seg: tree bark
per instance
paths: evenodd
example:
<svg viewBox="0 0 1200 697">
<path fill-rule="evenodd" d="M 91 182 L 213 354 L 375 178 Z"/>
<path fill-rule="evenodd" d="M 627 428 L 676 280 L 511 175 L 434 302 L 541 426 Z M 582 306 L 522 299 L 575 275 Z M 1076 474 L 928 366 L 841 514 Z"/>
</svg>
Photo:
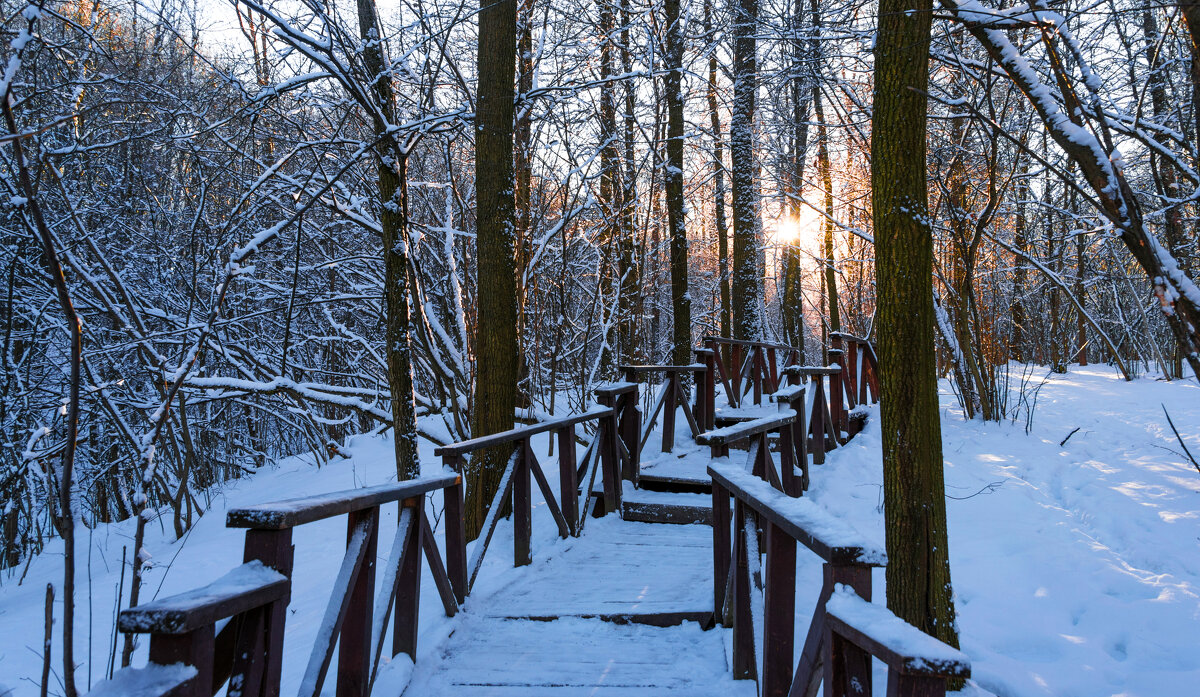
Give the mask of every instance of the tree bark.
<svg viewBox="0 0 1200 697">
<path fill-rule="evenodd" d="M 478 91 L 475 127 L 476 148 L 477 264 L 478 313 L 476 343 L 476 388 L 473 409 L 472 436 L 478 437 L 509 429 L 514 421 L 517 385 L 516 285 L 514 255 L 514 179 L 513 175 L 516 38 L 516 0 L 481 0 L 479 16 L 478 69 Z M 506 467 L 511 448 L 503 447 L 477 452 L 467 469 L 466 526 L 470 540 L 477 536 Z"/>
<path fill-rule="evenodd" d="M 686 365 L 692 363 L 691 306 L 688 282 L 688 243 L 686 230 L 683 176 L 684 152 L 684 102 L 681 89 L 683 54 L 683 26 L 680 16 L 680 0 L 665 0 L 666 49 L 667 71 L 665 83 L 668 117 L 666 152 L 667 160 L 665 189 L 670 241 L 671 292 L 673 320 L 671 360 L 674 365 Z"/>
<path fill-rule="evenodd" d="M 364 41 L 363 61 L 372 80 L 373 92 L 385 120 L 375 119 L 373 127 L 377 140 L 375 154 L 384 262 L 384 292 L 389 390 L 391 394 L 397 477 L 401 480 L 415 478 L 420 474 L 414 395 L 409 294 L 407 152 L 387 131 L 395 121 L 395 100 L 390 74 L 386 73 L 386 68 L 375 0 L 357 0 L 360 34 Z"/>
<path fill-rule="evenodd" d="M 756 35 L 758 10 L 758 0 L 737 0 L 732 8 L 733 16 L 732 28 L 734 40 L 734 95 L 730 131 L 732 174 L 733 241 L 732 316 L 734 337 L 743 340 L 758 340 L 762 335 L 758 273 L 757 214 L 756 162 L 753 147 L 753 130 L 757 81 Z"/>
<path fill-rule="evenodd" d="M 877 260 L 878 301 L 886 540 L 889 562 L 886 569 L 887 606 L 898 616 L 952 646 L 958 646 L 949 567 L 934 336 L 932 238 L 928 210 L 926 170 L 926 117 L 931 15 L 931 0 L 881 0 L 875 50 L 875 91 L 872 124 L 872 204 Z"/>
</svg>

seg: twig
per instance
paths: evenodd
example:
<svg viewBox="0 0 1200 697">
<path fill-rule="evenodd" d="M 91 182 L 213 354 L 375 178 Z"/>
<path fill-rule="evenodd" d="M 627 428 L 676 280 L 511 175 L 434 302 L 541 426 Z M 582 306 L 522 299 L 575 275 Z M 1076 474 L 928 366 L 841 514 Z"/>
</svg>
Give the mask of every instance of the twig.
<svg viewBox="0 0 1200 697">
<path fill-rule="evenodd" d="M 976 492 L 967 496 L 959 497 L 945 494 L 946 497 L 954 500 L 966 500 L 980 495 L 993 493 L 1003 485 L 1004 481 L 995 481 L 986 485 Z"/>
<path fill-rule="evenodd" d="M 52 646 L 53 604 L 54 593 L 52 584 L 48 583 L 46 587 L 45 610 L 45 627 L 43 651 L 43 660 L 40 697 L 47 697 Z"/>
<path fill-rule="evenodd" d="M 1165 404 L 1160 403 L 1169 424 L 1184 452 L 1186 456 L 1196 469 L 1200 473 L 1200 464 L 1191 453 L 1178 431 L 1165 407 Z"/>
<path fill-rule="evenodd" d="M 1079 431 L 1081 427 L 1077 427 L 1071 431 L 1059 444 L 1060 447 L 1064 446 L 1065 444 L 1075 433 Z"/>
</svg>

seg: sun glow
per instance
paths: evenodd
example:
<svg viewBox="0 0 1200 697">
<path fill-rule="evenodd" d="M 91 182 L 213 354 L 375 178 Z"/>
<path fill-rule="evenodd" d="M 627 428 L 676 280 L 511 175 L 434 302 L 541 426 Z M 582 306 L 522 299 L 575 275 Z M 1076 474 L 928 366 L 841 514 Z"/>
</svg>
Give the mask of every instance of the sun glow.
<svg viewBox="0 0 1200 697">
<path fill-rule="evenodd" d="M 775 236 L 777 243 L 784 244 L 794 244 L 799 241 L 801 234 L 801 224 L 799 220 L 791 216 L 783 216 L 777 222 Z"/>
</svg>

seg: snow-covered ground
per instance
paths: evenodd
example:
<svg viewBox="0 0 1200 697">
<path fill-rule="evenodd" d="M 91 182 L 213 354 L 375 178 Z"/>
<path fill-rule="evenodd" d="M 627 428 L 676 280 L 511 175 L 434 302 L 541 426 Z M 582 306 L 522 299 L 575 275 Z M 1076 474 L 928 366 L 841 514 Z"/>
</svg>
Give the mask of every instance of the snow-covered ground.
<svg viewBox="0 0 1200 697">
<path fill-rule="evenodd" d="M 1103 365 L 1051 376 L 1040 392 L 1029 435 L 1024 424 L 966 422 L 944 382 L 942 393 L 944 452 L 951 565 L 963 651 L 973 659 L 974 681 L 997 696 L 1101 697 L 1110 695 L 1160 697 L 1200 695 L 1200 473 L 1187 461 L 1163 414 L 1164 404 L 1192 453 L 1200 458 L 1200 388 L 1195 381 L 1168 383 L 1145 377 L 1128 384 Z M 844 514 L 863 532 L 883 540 L 881 448 L 876 408 L 865 431 L 813 472 L 813 499 Z M 810 554 L 805 576 L 815 584 L 819 569 Z M 885 596 L 881 571 L 875 581 L 877 603 Z"/>
<path fill-rule="evenodd" d="M 1104 366 L 1052 376 L 1040 392 L 1029 435 L 1024 424 L 964 422 L 951 393 L 943 390 L 945 454 L 952 567 L 964 653 L 971 657 L 978 686 L 1001 697 L 1133 695 L 1155 697 L 1197 694 L 1200 672 L 1200 475 L 1183 457 L 1159 405 L 1165 405 L 1194 454 L 1200 455 L 1200 385 L 1142 379 L 1126 384 Z M 226 508 L 395 480 L 391 444 L 386 439 L 361 437 L 350 444 L 354 457 L 319 469 L 297 457 L 216 493 L 209 513 L 181 540 L 172 540 L 169 521 L 149 527 L 147 546 L 154 558 L 145 585 L 149 597 L 161 597 L 213 581 L 241 560 L 242 532 L 223 527 Z M 5 571 L 0 581 L 0 696 L 36 695 L 40 676 L 45 584 L 61 584 L 61 546 L 53 545 L 27 568 Z M 121 523 L 80 532 L 77 657 L 86 662 L 77 673 L 81 686 L 97 682 L 107 668 L 122 547 L 131 546 L 133 525 Z M 335 519 L 305 526 L 296 534 L 296 572 L 285 657 L 285 694 L 296 689 L 345 544 L 345 520 Z M 864 432 L 813 470 L 812 497 L 882 543 L 880 443 L 876 411 Z M 446 621 L 429 577 L 422 582 L 420 656 L 432 656 L 458 620 Z M 511 567 L 511 533 L 502 522 L 475 591 L 485 594 L 524 573 Z M 805 629 L 821 575 L 815 555 L 800 554 L 801 589 L 796 621 Z M 534 511 L 534 558 L 553 554 L 560 545 L 546 511 Z M 404 684 L 409 668 L 398 662 L 380 677 L 388 685 Z M 535 444 L 553 488 L 556 470 L 542 438 Z M 430 444 L 422 444 L 422 459 L 429 472 L 440 469 Z M 395 507 L 386 508 L 381 530 L 395 526 Z M 877 603 L 885 597 L 882 572 L 875 581 Z M 61 651 L 56 637 L 52 667 L 58 675 Z M 386 555 L 390 539 L 383 535 L 379 554 Z M 144 645 L 134 665 L 145 662 Z"/>
</svg>

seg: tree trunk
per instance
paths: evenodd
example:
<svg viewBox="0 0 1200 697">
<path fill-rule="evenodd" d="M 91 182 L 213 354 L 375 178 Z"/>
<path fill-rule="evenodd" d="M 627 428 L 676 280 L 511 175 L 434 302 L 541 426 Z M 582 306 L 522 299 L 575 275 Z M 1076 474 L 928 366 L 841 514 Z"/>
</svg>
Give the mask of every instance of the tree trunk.
<svg viewBox="0 0 1200 697">
<path fill-rule="evenodd" d="M 475 128 L 476 144 L 477 264 L 478 314 L 476 344 L 476 388 L 473 409 L 472 436 L 478 437 L 509 429 L 514 421 L 517 385 L 516 285 L 514 255 L 514 207 L 513 178 L 516 39 L 516 1 L 496 3 L 481 0 L 479 16 L 478 63 L 478 91 Z M 468 538 L 473 539 L 479 534 L 489 504 L 499 485 L 512 448 L 502 447 L 477 452 L 467 471 L 466 525 Z"/>
<path fill-rule="evenodd" d="M 757 81 L 756 37 L 758 8 L 758 0 L 737 0 L 733 8 L 732 32 L 734 39 L 734 93 L 730 132 L 730 144 L 732 168 L 732 201 L 734 230 L 732 288 L 732 316 L 734 337 L 743 340 L 758 340 L 762 335 L 758 270 L 756 164 L 753 146 L 753 130 Z"/>
<path fill-rule="evenodd" d="M 360 34 L 365 41 L 363 60 L 373 80 L 373 90 L 386 122 L 377 119 L 373 125 L 378 141 L 375 152 L 385 273 L 384 286 L 389 390 L 391 394 L 397 477 L 402 480 L 418 477 L 420 473 L 415 415 L 410 327 L 408 261 L 408 206 L 406 172 L 407 154 L 393 137 L 385 137 L 395 118 L 395 101 L 391 82 L 386 73 L 375 0 L 357 0 Z"/>
<path fill-rule="evenodd" d="M 717 96 L 717 60 L 715 52 L 710 52 L 708 64 L 708 75 L 706 95 L 713 140 L 713 188 L 715 227 L 718 246 L 718 275 L 720 306 L 719 310 L 721 336 L 731 337 L 731 311 L 728 233 L 725 202 L 726 189 L 723 156 L 723 140 Z M 704 0 L 704 30 L 709 44 L 715 42 L 715 34 L 712 27 L 712 0 Z"/>
<path fill-rule="evenodd" d="M 819 86 L 813 85 L 813 101 L 817 118 L 818 132 L 818 165 L 822 182 L 824 198 L 824 219 L 823 223 L 825 260 L 824 261 L 824 272 L 829 332 L 840 332 L 841 328 L 833 241 L 834 223 L 834 205 L 832 171 L 828 148 L 827 135 Z"/>
<path fill-rule="evenodd" d="M 926 115 L 932 6 L 930 0 L 881 0 L 875 52 L 875 91 L 872 124 L 872 204 L 877 260 L 879 331 L 886 541 L 889 560 L 886 570 L 887 605 L 896 615 L 954 647 L 958 645 L 949 566 L 934 338 L 932 232 L 929 224 L 926 173 Z"/>
<path fill-rule="evenodd" d="M 668 121 L 666 150 L 667 164 L 665 180 L 665 190 L 670 240 L 671 291 L 673 319 L 672 344 L 670 359 L 674 365 L 686 365 L 692 363 L 691 307 L 688 283 L 688 243 L 686 229 L 683 178 L 684 152 L 684 102 L 681 89 L 683 52 L 683 26 L 680 16 L 680 0 L 666 0 L 664 4 L 665 19 L 667 72 L 665 81 Z"/>
</svg>

